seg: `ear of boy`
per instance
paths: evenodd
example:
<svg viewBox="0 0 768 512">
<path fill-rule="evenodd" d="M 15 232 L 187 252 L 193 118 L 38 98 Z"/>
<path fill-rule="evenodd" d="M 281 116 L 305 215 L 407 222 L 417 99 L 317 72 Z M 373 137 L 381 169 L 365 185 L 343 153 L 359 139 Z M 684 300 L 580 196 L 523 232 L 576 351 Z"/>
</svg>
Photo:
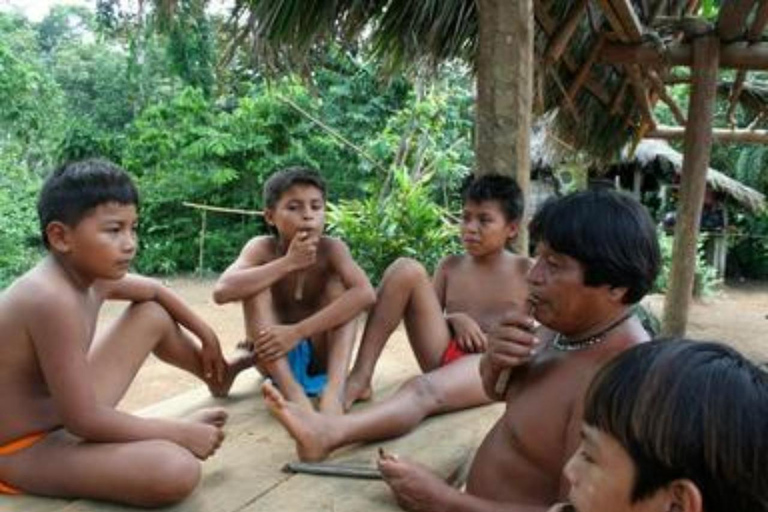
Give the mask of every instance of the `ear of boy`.
<svg viewBox="0 0 768 512">
<path fill-rule="evenodd" d="M 45 231 L 49 246 L 55 253 L 66 254 L 70 252 L 72 247 L 71 231 L 69 227 L 60 221 L 52 221 L 46 226 Z"/>
<path fill-rule="evenodd" d="M 665 512 L 704 512 L 702 495 L 695 483 L 687 479 L 678 479 L 669 484 L 667 488 L 668 498 L 668 506 Z"/>
</svg>

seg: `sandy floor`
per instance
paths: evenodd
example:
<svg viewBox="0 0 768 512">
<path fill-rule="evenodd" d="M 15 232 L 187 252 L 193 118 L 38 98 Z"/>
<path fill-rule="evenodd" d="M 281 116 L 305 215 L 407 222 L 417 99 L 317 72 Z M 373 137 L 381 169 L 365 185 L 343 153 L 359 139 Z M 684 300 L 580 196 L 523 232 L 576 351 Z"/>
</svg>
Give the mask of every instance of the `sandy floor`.
<svg viewBox="0 0 768 512">
<path fill-rule="evenodd" d="M 716 296 L 695 304 L 692 309 L 689 321 L 689 335 L 697 338 L 728 341 L 741 350 L 763 360 L 768 360 L 768 284 L 727 287 Z M 218 306 L 211 300 L 212 281 L 203 281 L 188 279 L 173 279 L 166 283 L 183 296 L 194 309 L 209 322 L 219 335 L 225 354 L 229 354 L 243 335 L 243 324 L 240 308 L 236 305 Z M 134 411 L 197 386 L 201 383 L 192 376 L 151 358 L 141 370 L 135 382 L 120 405 L 122 409 Z M 391 343 L 390 350 L 402 357 L 410 357 L 407 342 L 402 331 L 398 331 Z M 662 315 L 663 296 L 651 296 L 645 300 L 655 314 Z M 102 317 L 105 323 L 114 318 L 124 306 L 111 304 L 105 307 Z"/>
</svg>

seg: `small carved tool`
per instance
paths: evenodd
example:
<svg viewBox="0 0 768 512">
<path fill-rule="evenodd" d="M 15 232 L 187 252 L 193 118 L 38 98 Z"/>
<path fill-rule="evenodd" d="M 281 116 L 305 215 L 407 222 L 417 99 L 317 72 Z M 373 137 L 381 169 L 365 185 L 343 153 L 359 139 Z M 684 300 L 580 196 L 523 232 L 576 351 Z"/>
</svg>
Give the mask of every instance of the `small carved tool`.
<svg viewBox="0 0 768 512">
<path fill-rule="evenodd" d="M 282 469 L 283 472 L 292 473 L 299 473 L 328 476 L 333 476 L 364 479 L 382 479 L 382 475 L 378 469 L 371 466 L 359 464 L 352 464 L 321 462 L 289 462 Z"/>
</svg>

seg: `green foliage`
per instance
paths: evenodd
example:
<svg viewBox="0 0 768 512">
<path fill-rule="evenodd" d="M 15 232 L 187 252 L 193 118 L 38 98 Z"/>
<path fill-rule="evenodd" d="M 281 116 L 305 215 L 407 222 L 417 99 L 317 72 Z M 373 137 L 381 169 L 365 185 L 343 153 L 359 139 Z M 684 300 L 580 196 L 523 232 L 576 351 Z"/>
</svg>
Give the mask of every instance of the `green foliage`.
<svg viewBox="0 0 768 512">
<path fill-rule="evenodd" d="M 373 282 L 379 282 L 383 272 L 397 257 L 406 256 L 415 258 L 424 264 L 431 272 L 442 257 L 460 250 L 455 229 L 447 222 L 448 212 L 430 197 L 430 173 L 417 180 L 412 180 L 403 168 L 393 171 L 394 182 L 388 193 L 381 197 L 371 197 L 355 200 L 343 200 L 329 206 L 328 220 L 331 232 L 347 242 L 355 259 L 366 272 Z"/>
<path fill-rule="evenodd" d="M 729 254 L 728 266 L 735 268 L 741 277 L 757 279 L 768 279 L 768 211 L 755 215 L 744 216 L 737 221 L 738 229 L 744 235 L 735 237 L 734 243 Z"/>
<path fill-rule="evenodd" d="M 715 268 L 705 262 L 703 246 L 704 244 L 704 239 L 700 238 L 697 248 L 696 267 L 694 277 L 694 290 L 693 292 L 695 296 L 707 296 L 713 293 L 720 283 L 717 277 Z M 665 293 L 668 289 L 673 252 L 674 238 L 665 234 L 661 229 L 658 233 L 658 237 L 662 258 L 662 267 L 655 283 L 653 291 L 659 293 Z"/>
</svg>

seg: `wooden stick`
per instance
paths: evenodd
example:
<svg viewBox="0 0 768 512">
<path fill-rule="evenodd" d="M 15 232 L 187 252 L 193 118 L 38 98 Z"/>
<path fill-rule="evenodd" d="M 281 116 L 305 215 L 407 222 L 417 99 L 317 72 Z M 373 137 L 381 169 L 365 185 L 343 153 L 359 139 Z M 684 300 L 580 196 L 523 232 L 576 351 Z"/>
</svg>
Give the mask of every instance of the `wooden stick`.
<svg viewBox="0 0 768 512">
<path fill-rule="evenodd" d="M 311 463 L 305 462 L 289 462 L 283 466 L 282 471 L 288 473 L 299 473 L 329 476 L 335 476 L 351 478 L 370 479 L 382 479 L 381 472 L 375 467 L 359 465 L 334 463 L 320 462 Z"/>
<path fill-rule="evenodd" d="M 497 379 L 494 389 L 497 395 L 503 395 L 508 387 L 509 381 L 511 374 L 511 368 L 506 368 L 501 371 Z M 528 312 L 529 316 L 533 316 L 535 309 L 535 305 L 530 303 Z"/>
</svg>

